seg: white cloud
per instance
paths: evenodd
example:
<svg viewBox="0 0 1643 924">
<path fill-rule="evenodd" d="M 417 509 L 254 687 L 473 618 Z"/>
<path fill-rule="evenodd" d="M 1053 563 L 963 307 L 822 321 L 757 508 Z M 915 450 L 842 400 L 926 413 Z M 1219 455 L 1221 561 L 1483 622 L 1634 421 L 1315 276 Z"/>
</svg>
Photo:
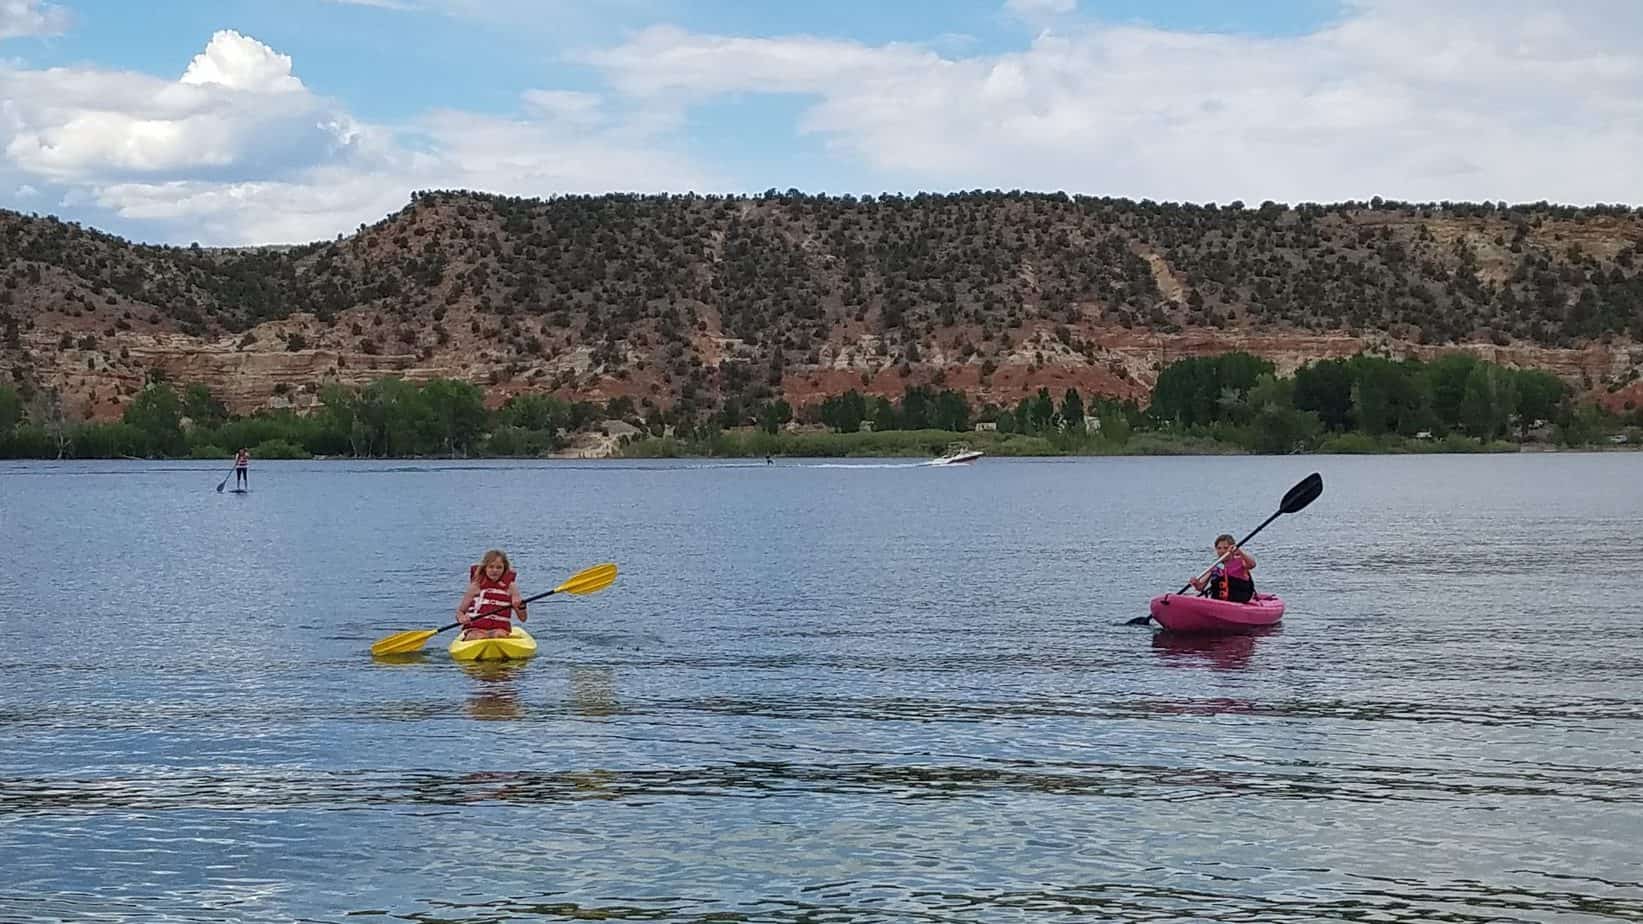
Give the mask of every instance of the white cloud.
<svg viewBox="0 0 1643 924">
<path fill-rule="evenodd" d="M 1077 0 L 1005 0 L 1004 6 L 1008 11 L 1024 18 L 1034 19 L 1047 16 L 1063 15 L 1076 10 Z"/>
<path fill-rule="evenodd" d="M 340 108 L 308 92 L 291 72 L 291 61 L 243 34 L 219 31 L 177 82 L 141 74 L 70 67 L 41 70 L 0 68 L 0 96 L 9 101 L 0 112 L 0 140 L 11 163 L 38 176 L 60 181 L 94 180 L 103 177 L 185 173 L 233 179 L 284 172 L 361 153 L 367 139 Z"/>
<path fill-rule="evenodd" d="M 1355 0 L 1338 21 L 1305 36 L 1262 38 L 1100 25 L 1045 30 L 1018 52 L 989 53 L 933 35 L 931 43 L 875 45 L 833 38 L 718 36 L 656 26 L 582 59 L 602 72 L 612 93 L 589 93 L 547 87 L 523 91 L 512 117 L 438 109 L 394 125 L 370 124 L 304 83 L 293 60 L 245 34 L 222 31 L 172 79 L 85 66 L 39 69 L 0 62 L 0 188 L 74 209 L 80 220 L 122 219 L 152 240 L 266 244 L 327 238 L 402 207 L 413 189 L 461 187 L 527 196 L 574 192 L 746 189 L 684 156 L 677 137 L 696 107 L 759 93 L 789 94 L 806 101 L 798 121 L 758 126 L 772 138 L 758 184 L 814 189 L 814 159 L 783 159 L 782 134 L 821 139 L 851 192 L 986 187 L 1048 189 L 1171 200 L 1322 201 L 1369 197 L 1643 202 L 1643 173 L 1633 155 L 1643 145 L 1643 3 L 1595 0 L 1558 9 L 1528 2 Z M 455 15 L 480 15 L 474 0 L 416 0 L 415 5 Z M 54 6 L 0 0 L 0 26 L 15 28 L 19 9 L 47 15 Z M 489 15 L 523 15 L 527 0 L 500 0 Z M 544 17 L 566 5 L 541 3 Z"/>
<path fill-rule="evenodd" d="M 650 192 L 703 188 L 712 181 L 679 158 L 613 141 L 598 135 L 568 138 L 552 123 L 504 119 L 450 111 L 431 114 L 417 123 L 418 149 L 396 148 L 377 167 L 318 166 L 290 180 L 229 183 L 190 181 L 106 184 L 93 189 L 90 201 L 125 218 L 177 227 L 173 241 L 196 240 L 218 243 L 259 243 L 309 241 L 351 231 L 359 224 L 375 222 L 406 204 L 413 189 L 459 188 L 530 197 L 561 193 L 600 193 L 615 190 Z"/>
<path fill-rule="evenodd" d="M 185 85 L 216 85 L 234 89 L 258 92 L 302 92 L 305 86 L 292 74 L 292 61 L 290 57 L 276 52 L 267 45 L 232 30 L 223 30 L 215 33 L 204 51 L 192 60 L 180 80 Z"/>
<path fill-rule="evenodd" d="M 527 107 L 547 120 L 572 125 L 588 125 L 603 121 L 602 98 L 596 94 L 572 91 L 529 90 L 525 92 L 522 98 Z"/>
<path fill-rule="evenodd" d="M 1485 199 L 1643 202 L 1643 173 L 1632 155 L 1643 146 L 1643 5 L 1604 0 L 1558 9 L 1535 3 L 1489 3 L 1473 0 L 1434 5 L 1405 0 L 1362 0 L 1337 24 L 1289 39 L 1187 33 L 1148 28 L 1097 26 L 1041 35 L 1024 51 L 989 56 L 945 56 L 917 46 L 878 46 L 812 37 L 738 38 L 653 28 L 590 58 L 620 91 L 641 100 L 683 106 L 722 95 L 772 91 L 815 98 L 795 130 L 823 137 L 833 152 L 871 168 L 892 188 L 1020 187 L 1199 201 L 1336 200 L 1380 195 L 1416 199 Z"/>
<path fill-rule="evenodd" d="M 221 30 L 176 80 L 88 68 L 27 69 L 0 65 L 0 168 L 59 190 L 63 207 L 104 211 L 154 229 L 164 240 L 231 244 L 319 240 L 376 220 L 404 206 L 416 188 L 466 188 L 525 196 L 616 190 L 655 191 L 709 188 L 715 179 L 665 147 L 658 136 L 672 125 L 643 108 L 611 112 L 598 94 L 542 89 L 522 93 L 519 119 L 439 109 L 395 127 L 361 123 L 340 105 L 312 93 L 296 75 L 291 59 L 249 36 Z"/>
<path fill-rule="evenodd" d="M 59 35 L 67 31 L 72 22 L 72 17 L 66 9 L 54 3 L 44 3 L 39 0 L 0 0 L 0 40 L 19 37 Z"/>
</svg>

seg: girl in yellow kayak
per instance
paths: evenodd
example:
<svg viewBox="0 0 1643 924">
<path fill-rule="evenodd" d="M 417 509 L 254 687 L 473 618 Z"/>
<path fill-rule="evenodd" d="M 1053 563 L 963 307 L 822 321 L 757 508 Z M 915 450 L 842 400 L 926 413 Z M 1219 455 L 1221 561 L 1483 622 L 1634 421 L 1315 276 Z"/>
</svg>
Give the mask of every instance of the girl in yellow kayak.
<svg viewBox="0 0 1643 924">
<path fill-rule="evenodd" d="M 521 623 L 527 620 L 527 608 L 518 589 L 509 559 L 502 550 L 492 549 L 484 553 L 481 563 L 470 567 L 470 583 L 457 608 L 456 619 L 465 627 L 461 638 L 468 639 L 507 637 L 511 632 L 510 611 L 516 612 Z"/>
</svg>

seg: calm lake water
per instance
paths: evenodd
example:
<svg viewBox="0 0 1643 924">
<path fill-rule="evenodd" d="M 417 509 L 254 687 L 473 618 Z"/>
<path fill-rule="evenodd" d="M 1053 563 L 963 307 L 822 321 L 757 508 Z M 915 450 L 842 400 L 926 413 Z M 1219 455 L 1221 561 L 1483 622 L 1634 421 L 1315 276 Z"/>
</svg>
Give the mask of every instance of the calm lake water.
<svg viewBox="0 0 1643 924">
<path fill-rule="evenodd" d="M 0 921 L 955 921 L 1160 920 L 1643 921 L 1643 615 L 1639 614 L 1643 454 L 993 461 L 948 470 L 897 463 L 255 463 L 249 495 L 215 494 L 223 469 L 192 463 L 0 464 Z M 473 669 L 450 662 L 441 635 L 410 663 L 373 662 L 366 647 L 388 633 L 449 623 L 470 563 L 491 545 L 508 550 L 530 594 L 602 560 L 620 564 L 619 582 L 599 595 L 548 599 L 531 608 L 542 654 L 519 668 Z M 1214 534 L 1251 530 L 1312 470 L 1325 476 L 1323 498 L 1253 540 L 1259 587 L 1287 598 L 1290 615 L 1272 634 L 1203 642 L 1120 625 L 1210 562 Z"/>
</svg>

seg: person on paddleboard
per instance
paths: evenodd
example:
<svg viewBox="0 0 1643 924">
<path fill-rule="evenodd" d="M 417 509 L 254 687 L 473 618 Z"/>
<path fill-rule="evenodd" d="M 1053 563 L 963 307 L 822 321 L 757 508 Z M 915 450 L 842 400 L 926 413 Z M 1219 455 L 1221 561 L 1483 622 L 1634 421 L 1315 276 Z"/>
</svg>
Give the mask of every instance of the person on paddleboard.
<svg viewBox="0 0 1643 924">
<path fill-rule="evenodd" d="M 234 461 L 234 471 L 236 479 L 236 490 L 243 488 L 248 488 L 248 471 L 249 457 L 248 450 L 242 447 L 237 451 Z"/>
<path fill-rule="evenodd" d="M 527 620 L 527 608 L 518 589 L 515 574 L 505 553 L 497 548 L 485 552 L 479 565 L 470 566 L 470 583 L 457 608 L 456 620 L 464 626 L 462 638 L 466 639 L 507 637 L 511 632 L 510 611 L 516 613 L 521 623 Z"/>
<path fill-rule="evenodd" d="M 1237 546 L 1231 534 L 1221 534 L 1215 541 L 1215 550 L 1220 561 L 1211 570 L 1206 579 L 1193 578 L 1190 583 L 1202 594 L 1216 599 L 1245 603 L 1253 599 L 1255 591 L 1251 573 L 1256 564 L 1254 558 Z"/>
</svg>

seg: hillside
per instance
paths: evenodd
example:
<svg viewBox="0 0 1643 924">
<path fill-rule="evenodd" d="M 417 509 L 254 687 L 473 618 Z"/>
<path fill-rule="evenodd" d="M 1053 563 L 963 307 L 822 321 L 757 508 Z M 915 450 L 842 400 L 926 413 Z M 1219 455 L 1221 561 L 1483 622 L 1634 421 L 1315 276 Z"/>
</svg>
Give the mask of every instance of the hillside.
<svg viewBox="0 0 1643 924">
<path fill-rule="evenodd" d="M 1141 398 L 1167 360 L 1237 348 L 1271 359 L 1285 372 L 1311 359 L 1372 351 L 1426 357 L 1458 346 L 1503 363 L 1545 368 L 1612 401 L 1637 399 L 1643 330 L 1643 212 L 1624 208 L 1382 203 L 1221 208 L 1019 193 L 829 198 L 770 192 L 760 197 L 610 196 L 523 200 L 460 192 L 419 193 L 405 209 L 336 242 L 250 250 L 142 246 L 58 220 L 0 211 L 0 377 L 60 390 L 77 413 L 112 418 L 151 374 L 208 386 L 236 412 L 310 402 L 323 381 L 359 383 L 385 375 L 462 378 L 485 385 L 490 404 L 527 390 L 593 400 L 621 396 L 686 412 L 779 393 L 798 406 L 851 388 L 887 395 L 924 382 L 963 389 L 979 400 L 1012 401 L 1041 387 Z"/>
</svg>

